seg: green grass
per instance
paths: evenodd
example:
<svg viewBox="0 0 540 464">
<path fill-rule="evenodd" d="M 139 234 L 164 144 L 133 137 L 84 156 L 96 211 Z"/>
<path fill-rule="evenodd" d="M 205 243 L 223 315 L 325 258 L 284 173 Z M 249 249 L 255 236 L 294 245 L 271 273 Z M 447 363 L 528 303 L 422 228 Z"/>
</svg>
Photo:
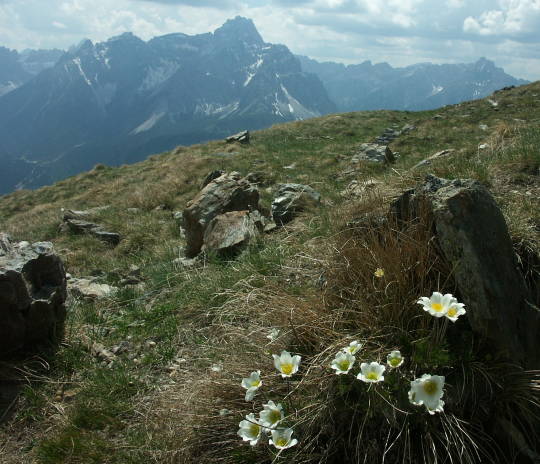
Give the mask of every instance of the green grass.
<svg viewBox="0 0 540 464">
<path fill-rule="evenodd" d="M 374 178 L 383 182 L 379 194 L 373 197 L 372 211 L 383 210 L 396 194 L 420 181 L 427 172 L 450 178 L 473 177 L 489 187 L 502 206 L 514 241 L 538 256 L 540 214 L 538 206 L 539 179 L 540 103 L 529 95 L 539 88 L 539 83 L 498 95 L 499 112 L 482 100 L 420 113 L 385 111 L 341 114 L 286 124 L 253 133 L 251 146 L 232 146 L 220 141 L 178 149 L 130 166 L 98 168 L 36 191 L 22 191 L 0 198 L 1 227 L 19 240 L 51 240 L 75 278 L 103 270 L 102 281 L 116 286 L 132 264 L 142 267 L 143 288 L 122 288 L 114 298 L 96 302 L 69 301 L 65 343 L 37 369 L 27 364 L 27 380 L 14 418 L 0 430 L 0 451 L 7 463 L 79 463 L 216 462 L 270 462 L 276 456 L 266 449 L 243 446 L 235 434 L 238 422 L 247 411 L 238 381 L 254 369 L 272 369 L 270 354 L 287 348 L 301 353 L 312 370 L 295 401 L 310 412 L 298 426 L 308 443 L 275 462 L 321 462 L 322 456 L 354 460 L 354 433 L 361 432 L 361 416 L 371 424 L 364 432 L 363 452 L 378 456 L 378 433 L 392 420 L 411 433 L 429 435 L 442 450 L 442 430 L 457 432 L 457 415 L 426 423 L 416 417 L 403 420 L 388 403 L 403 409 L 408 406 L 403 379 L 391 378 L 382 398 L 358 384 L 335 379 L 326 372 L 329 354 L 320 352 L 366 331 L 365 307 L 371 308 L 374 320 L 387 321 L 368 337 L 369 352 L 379 356 L 385 349 L 400 347 L 417 369 L 442 368 L 450 377 L 460 370 L 471 375 L 464 387 L 499 388 L 486 352 L 472 340 L 469 331 L 448 330 L 446 339 L 433 345 L 430 326 L 407 322 L 398 316 L 409 309 L 413 296 L 438 280 L 452 282 L 447 268 L 418 279 L 424 248 L 413 252 L 411 242 L 394 241 L 391 249 L 357 259 L 351 241 L 342 241 L 344 225 L 367 214 L 354 201 L 339 194 L 352 180 Z M 173 264 L 185 244 L 171 211 L 181 211 L 198 190 L 201 180 L 213 169 L 263 172 L 262 204 L 268 207 L 279 182 L 307 183 L 322 193 L 323 204 L 280 230 L 265 236 L 233 261 L 210 255 L 197 268 L 182 270 Z M 352 173 L 348 161 L 360 143 L 371 141 L 390 125 L 414 124 L 418 129 L 393 141 L 390 147 L 400 155 L 394 167 L 361 165 Z M 115 249 L 91 237 L 59 232 L 61 208 L 81 209 L 111 204 L 92 219 L 124 237 Z M 109 364 L 91 352 L 95 342 L 109 350 L 126 341 L 129 347 Z M 454 154 L 425 168 L 410 170 L 417 162 L 445 148 L 455 148 Z M 383 265 L 391 285 L 374 288 L 372 272 Z M 269 344 L 266 333 L 277 326 L 283 334 L 276 344 Z M 269 378 L 269 391 L 281 397 L 285 385 Z M 475 407 L 479 395 L 463 398 L 463 403 Z M 469 462 L 474 462 L 473 444 L 467 442 Z M 221 418 L 216 412 L 226 407 L 233 413 Z M 420 456 L 419 441 L 409 451 Z M 223 372 L 211 371 L 214 364 L 223 365 Z M 400 455 L 394 447 L 386 459 Z M 228 158 L 214 154 L 239 152 Z M 478 150 L 480 143 L 488 143 L 489 149 Z M 515 404 L 502 401 L 501 410 Z M 161 204 L 169 210 L 154 211 Z"/>
</svg>

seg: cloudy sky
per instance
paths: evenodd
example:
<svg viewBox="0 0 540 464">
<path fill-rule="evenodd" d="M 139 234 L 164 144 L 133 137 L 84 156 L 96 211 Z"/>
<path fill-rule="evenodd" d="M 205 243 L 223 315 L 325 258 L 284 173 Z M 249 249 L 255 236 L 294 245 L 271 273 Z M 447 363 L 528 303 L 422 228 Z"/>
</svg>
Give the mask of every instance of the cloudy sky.
<svg viewBox="0 0 540 464">
<path fill-rule="evenodd" d="M 175 32 L 194 34 L 213 31 L 229 18 L 239 15 L 252 18 L 266 42 L 286 44 L 293 52 L 322 60 L 356 63 L 369 59 L 375 62 L 387 61 L 396 67 L 426 61 L 439 63 L 472 62 L 483 56 L 493 60 L 512 75 L 532 80 L 540 80 L 540 0 L 246 0 L 242 1 L 230 0 L 0 0 L 0 45 L 19 50 L 26 48 L 67 48 L 85 38 L 100 41 L 126 31 L 131 31 L 146 40 L 158 35 Z"/>
</svg>

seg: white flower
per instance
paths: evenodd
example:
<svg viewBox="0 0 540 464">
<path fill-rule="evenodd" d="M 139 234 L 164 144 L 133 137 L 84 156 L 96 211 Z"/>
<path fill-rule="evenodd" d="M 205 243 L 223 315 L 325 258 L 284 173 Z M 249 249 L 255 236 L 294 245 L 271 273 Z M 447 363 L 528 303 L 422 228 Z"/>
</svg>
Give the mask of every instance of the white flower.
<svg viewBox="0 0 540 464">
<path fill-rule="evenodd" d="M 453 298 L 453 302 L 451 303 L 449 308 L 445 316 L 450 320 L 453 322 L 457 321 L 458 317 L 466 313 L 463 303 L 459 303 L 458 304 L 457 299 Z"/>
<path fill-rule="evenodd" d="M 376 362 L 368 363 L 361 363 L 361 371 L 358 375 L 357 378 L 362 381 L 368 383 L 375 383 L 380 382 L 385 380 L 383 374 L 385 370 L 385 366 Z"/>
<path fill-rule="evenodd" d="M 396 350 L 391 352 L 391 353 L 387 355 L 387 364 L 392 368 L 396 368 L 402 365 L 404 361 L 404 359 L 401 354 L 400 351 Z"/>
<path fill-rule="evenodd" d="M 343 351 L 352 355 L 354 355 L 362 348 L 363 344 L 355 340 L 356 341 L 352 341 L 347 347 L 343 348 Z"/>
<path fill-rule="evenodd" d="M 435 415 L 433 414 L 443 412 L 444 402 L 441 398 L 437 403 L 437 407 L 432 409 L 426 406 L 426 408 L 430 415 Z"/>
<path fill-rule="evenodd" d="M 253 413 L 246 416 L 246 420 L 241 421 L 239 424 L 240 428 L 237 433 L 244 441 L 249 441 L 251 446 L 255 446 L 260 438 L 262 429 L 261 425 L 257 421 Z"/>
<path fill-rule="evenodd" d="M 289 448 L 297 444 L 299 440 L 295 439 L 291 439 L 293 431 L 290 427 L 286 429 L 279 429 L 271 431 L 272 437 L 268 442 L 276 447 L 276 448 L 281 450 Z"/>
<path fill-rule="evenodd" d="M 271 399 L 268 403 L 263 405 L 263 410 L 259 413 L 260 419 L 260 423 L 264 426 L 270 428 L 275 428 L 280 421 L 284 419 L 284 414 L 283 409 L 281 404 L 275 404 Z"/>
<path fill-rule="evenodd" d="M 411 388 L 408 393 L 409 401 L 415 405 L 425 405 L 429 413 L 441 412 L 443 409 L 444 403 L 441 399 L 443 395 L 443 388 L 445 379 L 444 376 L 440 376 L 425 374 L 422 377 L 410 382 Z"/>
<path fill-rule="evenodd" d="M 384 277 L 385 273 L 384 269 L 380 268 L 377 268 L 374 273 L 374 276 L 378 278 L 380 278 Z"/>
<path fill-rule="evenodd" d="M 258 389 L 262 384 L 262 380 L 260 378 L 260 370 L 256 371 L 253 371 L 248 378 L 243 378 L 242 383 L 242 387 L 246 389 L 246 393 L 245 398 L 246 401 L 251 401 L 255 395 L 255 394 Z"/>
<path fill-rule="evenodd" d="M 443 295 L 438 292 L 434 292 L 430 298 L 425 297 L 421 297 L 416 303 L 423 305 L 423 309 L 428 312 L 435 317 L 439 318 L 446 315 L 450 307 L 451 303 L 453 303 L 455 299 L 451 294 L 447 294 Z"/>
<path fill-rule="evenodd" d="M 332 362 L 330 367 L 336 370 L 337 375 L 350 373 L 349 372 L 353 365 L 355 361 L 355 357 L 348 352 L 339 352 L 336 356 Z"/>
<path fill-rule="evenodd" d="M 278 338 L 280 333 L 279 329 L 275 328 L 274 327 L 266 337 L 267 338 L 272 342 L 273 342 Z"/>
<path fill-rule="evenodd" d="M 282 351 L 281 355 L 273 355 L 274 360 L 274 364 L 276 368 L 281 374 L 283 378 L 290 377 L 298 371 L 299 366 L 301 358 L 299 355 L 292 356 L 288 351 Z"/>
</svg>

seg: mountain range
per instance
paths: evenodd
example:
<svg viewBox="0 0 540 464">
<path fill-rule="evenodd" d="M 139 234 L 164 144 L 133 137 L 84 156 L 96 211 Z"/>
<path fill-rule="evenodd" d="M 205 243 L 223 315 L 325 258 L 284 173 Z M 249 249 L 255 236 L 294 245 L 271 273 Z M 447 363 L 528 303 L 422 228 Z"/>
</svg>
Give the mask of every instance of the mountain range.
<svg viewBox="0 0 540 464">
<path fill-rule="evenodd" d="M 483 98 L 506 86 L 525 84 L 529 81 L 515 78 L 505 73 L 503 69 L 495 66 L 493 62 L 482 57 L 476 63 L 460 64 L 443 64 L 421 63 L 401 68 L 394 68 L 387 63 L 372 64 L 370 60 L 357 65 L 346 65 L 339 63 L 327 62 L 321 63 L 304 56 L 299 56 L 304 71 L 314 73 L 321 79 L 330 98 L 337 106 L 339 111 L 353 111 L 387 109 L 398 110 L 428 110 L 465 101 Z"/>
<path fill-rule="evenodd" d="M 0 131 L 0 194 L 19 188 L 35 188 L 91 168 L 98 163 L 114 165 L 139 161 L 154 153 L 185 145 L 223 137 L 240 130 L 265 128 L 275 123 L 305 119 L 334 112 L 384 108 L 403 109 L 426 109 L 488 95 L 498 88 L 525 83 L 508 75 L 486 59 L 468 65 L 441 65 L 423 64 L 395 69 L 385 63 L 373 65 L 369 62 L 350 66 L 334 63 L 319 63 L 308 58 L 293 55 L 285 45 L 266 44 L 250 19 L 236 17 L 211 33 L 190 36 L 180 33 L 161 36 L 145 42 L 129 32 L 97 44 L 86 39 L 65 53 L 58 50 L 16 52 L 0 47 Z"/>
</svg>

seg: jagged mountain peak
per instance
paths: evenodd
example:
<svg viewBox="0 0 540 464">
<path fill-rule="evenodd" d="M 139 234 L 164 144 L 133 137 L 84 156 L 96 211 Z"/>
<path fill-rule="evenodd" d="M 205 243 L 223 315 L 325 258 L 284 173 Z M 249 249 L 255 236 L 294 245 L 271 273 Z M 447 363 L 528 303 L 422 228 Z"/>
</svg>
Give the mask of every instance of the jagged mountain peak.
<svg viewBox="0 0 540 464">
<path fill-rule="evenodd" d="M 219 28 L 215 30 L 214 35 L 217 38 L 221 40 L 240 42 L 244 42 L 251 45 L 262 45 L 264 42 L 255 25 L 251 19 L 245 18 L 237 15 L 234 19 L 229 19 Z"/>
</svg>

